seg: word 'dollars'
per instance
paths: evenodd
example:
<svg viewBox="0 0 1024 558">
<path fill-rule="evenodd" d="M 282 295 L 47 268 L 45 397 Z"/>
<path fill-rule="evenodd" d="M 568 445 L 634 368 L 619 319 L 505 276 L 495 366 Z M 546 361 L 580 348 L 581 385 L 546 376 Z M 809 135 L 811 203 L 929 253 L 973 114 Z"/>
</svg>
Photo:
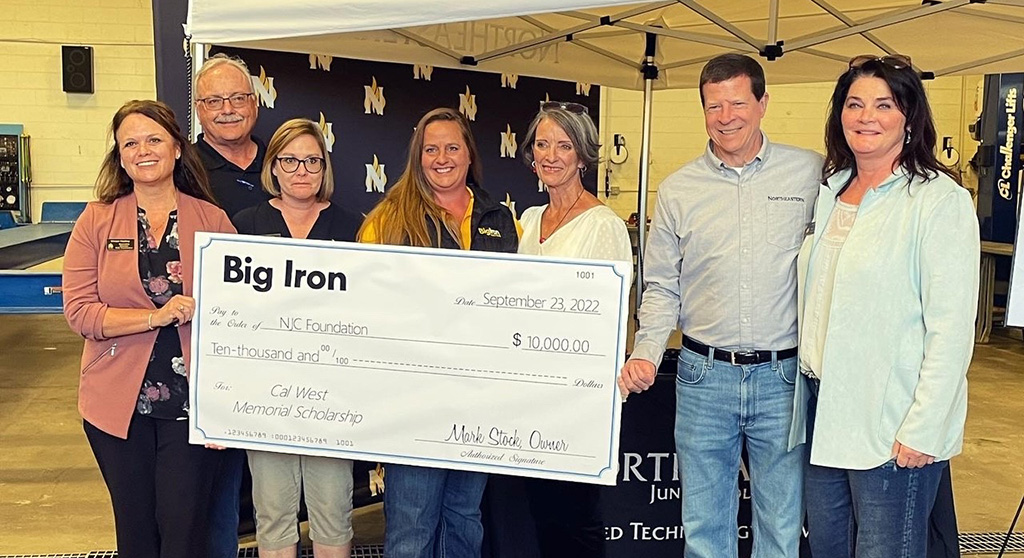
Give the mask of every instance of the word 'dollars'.
<svg viewBox="0 0 1024 558">
<path fill-rule="evenodd" d="M 284 262 L 284 286 L 294 288 L 307 288 L 315 290 L 342 291 L 347 291 L 347 279 L 345 273 L 334 271 L 306 270 L 296 267 L 290 258 Z M 266 266 L 252 266 L 252 258 L 248 256 L 243 259 L 237 256 L 225 255 L 223 281 L 227 283 L 243 283 L 250 286 L 258 292 L 268 292 L 273 286 L 274 268 Z"/>
</svg>

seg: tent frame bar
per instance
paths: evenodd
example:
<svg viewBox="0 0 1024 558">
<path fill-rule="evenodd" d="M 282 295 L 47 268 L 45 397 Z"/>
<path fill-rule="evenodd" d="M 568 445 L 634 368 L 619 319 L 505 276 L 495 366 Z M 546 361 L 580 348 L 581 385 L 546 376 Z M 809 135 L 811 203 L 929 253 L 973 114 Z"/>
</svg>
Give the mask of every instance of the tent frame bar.
<svg viewBox="0 0 1024 558">
<path fill-rule="evenodd" d="M 207 52 L 206 45 L 189 41 L 188 44 L 192 60 L 191 67 L 191 75 L 188 76 L 189 82 L 188 92 L 189 114 L 189 122 L 190 126 L 189 135 L 189 139 L 192 144 L 198 141 L 198 136 L 202 131 L 202 127 L 197 114 L 197 104 L 195 99 L 196 93 L 194 86 L 199 70 L 205 62 L 207 57 Z"/>
<path fill-rule="evenodd" d="M 636 31 L 646 33 L 651 33 L 662 36 L 668 37 L 725 48 L 748 52 L 752 50 L 757 51 L 758 47 L 751 47 L 746 43 L 734 41 L 725 38 L 691 32 L 669 29 L 647 25 L 642 25 L 624 21 L 620 21 L 614 25 Z"/>
<path fill-rule="evenodd" d="M 843 23 L 849 27 L 854 27 L 857 23 L 842 12 L 830 4 L 825 0 L 810 0 L 815 4 Z M 897 52 L 870 32 L 860 33 L 864 38 L 880 48 L 887 54 L 891 55 Z M 803 50 L 807 53 L 807 48 Z"/>
<path fill-rule="evenodd" d="M 777 44 L 778 36 L 779 3 L 779 0 L 771 0 L 769 8 L 768 30 L 768 34 L 766 43 L 772 45 Z"/>
<path fill-rule="evenodd" d="M 957 11 L 963 14 L 981 18 L 992 19 L 999 21 L 1009 21 L 1017 23 L 1024 23 L 1024 17 L 1014 16 L 1008 14 L 996 13 L 988 13 L 979 8 L 967 7 Z M 1021 1 L 1020 7 L 1024 8 L 1024 0 Z"/>
<path fill-rule="evenodd" d="M 657 45 L 657 35 L 649 33 L 645 37 L 646 41 L 645 56 L 642 71 L 644 79 L 643 113 L 640 158 L 638 173 L 637 221 L 637 237 L 638 241 L 635 280 L 635 305 L 634 318 L 639 327 L 639 312 L 642 300 L 644 268 L 644 261 L 647 233 L 648 196 L 650 177 L 650 150 L 652 130 L 653 84 L 658 77 L 659 69 L 655 62 L 655 57 Z"/>
<path fill-rule="evenodd" d="M 793 51 L 869 31 L 957 8 L 972 3 L 972 0 L 946 0 L 940 3 L 932 5 L 927 5 L 907 11 L 901 11 L 884 15 L 847 28 L 797 38 L 789 42 L 787 50 Z"/>
<path fill-rule="evenodd" d="M 571 42 L 577 45 L 625 66 L 631 68 L 638 69 L 639 67 L 636 63 L 624 57 L 591 44 L 578 38 Z M 520 19 L 537 27 L 547 32 L 552 32 L 556 29 L 544 23 L 531 16 L 519 16 Z"/>
<path fill-rule="evenodd" d="M 412 33 L 403 29 L 399 28 L 390 30 L 398 35 L 413 41 L 423 46 L 450 58 L 455 61 L 461 61 L 462 55 L 435 42 Z"/>
<path fill-rule="evenodd" d="M 969 62 L 953 66 L 940 70 L 935 71 L 934 75 L 938 77 L 954 73 L 971 68 L 988 64 L 1002 61 L 1020 56 L 1024 56 L 1024 48 L 1018 50 L 997 55 L 983 59 Z"/>
<path fill-rule="evenodd" d="M 699 4 L 694 0 L 677 0 L 678 3 L 685 6 L 694 12 L 708 20 L 742 41 L 751 47 L 756 51 L 761 49 L 764 46 L 753 37 L 727 21 L 710 10 Z"/>
<path fill-rule="evenodd" d="M 540 46 L 547 43 L 563 40 L 572 40 L 575 34 L 580 33 L 606 25 L 615 25 L 619 20 L 650 12 L 672 4 L 674 2 L 666 2 L 662 5 L 646 6 L 630 9 L 611 16 L 599 17 L 585 17 L 586 23 L 565 29 L 558 30 L 536 38 L 473 56 L 463 57 L 463 61 L 470 60 L 472 65 L 489 60 L 513 54 Z"/>
<path fill-rule="evenodd" d="M 602 26 L 600 22 L 582 24 L 566 29 L 559 30 L 553 33 L 549 33 L 533 39 L 512 45 L 479 54 L 471 57 L 477 63 L 531 49 L 553 42 L 562 41 L 577 33 L 578 33 Z"/>
</svg>

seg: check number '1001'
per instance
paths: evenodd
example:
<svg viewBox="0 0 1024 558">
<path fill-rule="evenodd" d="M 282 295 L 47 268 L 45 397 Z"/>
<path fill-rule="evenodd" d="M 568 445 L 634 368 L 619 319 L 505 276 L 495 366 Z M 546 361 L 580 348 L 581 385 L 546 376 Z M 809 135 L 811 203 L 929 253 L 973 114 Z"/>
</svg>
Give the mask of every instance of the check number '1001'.
<svg viewBox="0 0 1024 558">
<path fill-rule="evenodd" d="M 590 342 L 585 339 L 579 339 L 563 337 L 552 337 L 529 335 L 523 335 L 518 332 L 512 335 L 512 342 L 513 346 L 535 351 L 555 352 L 584 354 L 590 352 Z"/>
</svg>

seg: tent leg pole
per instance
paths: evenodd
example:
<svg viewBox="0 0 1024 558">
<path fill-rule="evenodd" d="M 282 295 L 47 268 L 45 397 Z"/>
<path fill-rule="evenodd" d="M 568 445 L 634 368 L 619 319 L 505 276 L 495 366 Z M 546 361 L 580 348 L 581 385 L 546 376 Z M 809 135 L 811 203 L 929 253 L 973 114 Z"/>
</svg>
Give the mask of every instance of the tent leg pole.
<svg viewBox="0 0 1024 558">
<path fill-rule="evenodd" d="M 187 68 L 190 74 L 188 77 L 189 129 L 190 139 L 194 144 L 202 130 L 197 118 L 194 85 L 196 75 L 206 60 L 206 52 L 205 45 L 201 43 L 195 43 L 189 42 L 189 53 L 191 56 L 191 62 L 187 64 Z"/>
<path fill-rule="evenodd" d="M 652 121 L 653 87 L 654 80 L 658 78 L 658 69 L 654 61 L 654 54 L 656 35 L 648 33 L 647 38 L 647 50 L 642 70 L 644 78 L 644 96 L 642 133 L 638 179 L 637 220 L 637 233 L 638 241 L 635 292 L 636 293 L 634 318 L 639 326 L 639 311 L 642 299 L 644 267 L 644 251 L 646 246 L 648 205 L 647 201 L 648 195 L 650 164 L 650 150 Z"/>
</svg>

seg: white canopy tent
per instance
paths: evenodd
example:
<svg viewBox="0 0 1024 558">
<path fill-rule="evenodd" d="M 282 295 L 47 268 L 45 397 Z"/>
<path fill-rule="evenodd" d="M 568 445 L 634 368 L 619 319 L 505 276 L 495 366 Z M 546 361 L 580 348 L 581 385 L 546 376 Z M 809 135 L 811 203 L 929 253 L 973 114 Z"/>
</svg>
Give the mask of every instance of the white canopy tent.
<svg viewBox="0 0 1024 558">
<path fill-rule="evenodd" d="M 201 57 L 203 44 L 213 44 L 535 76 L 645 91 L 638 208 L 641 216 L 646 214 L 652 89 L 695 88 L 703 62 L 725 52 L 739 52 L 761 57 L 771 84 L 832 81 L 846 68 L 849 58 L 863 53 L 899 53 L 911 56 L 917 70 L 935 76 L 1024 71 L 1024 0 L 668 0 L 641 3 L 619 0 L 433 0 L 303 0 L 286 4 L 270 0 L 191 0 L 186 31 Z M 644 243 L 645 227 L 639 227 L 641 248 Z"/>
<path fill-rule="evenodd" d="M 764 53 L 777 59 L 766 66 L 773 84 L 832 81 L 853 55 L 876 52 L 910 54 L 919 70 L 939 75 L 1001 73 L 1024 69 L 1024 0 L 696 0 L 668 0 L 641 3 L 618 0 L 495 0 L 423 2 L 419 0 L 307 0 L 285 4 L 268 0 L 229 2 L 222 0 L 191 0 L 187 32 L 194 42 L 461 68 L 579 81 L 629 89 L 643 89 L 641 70 L 647 32 L 660 37 L 656 57 L 660 72 L 653 88 L 693 88 L 704 60 L 725 52 Z"/>
</svg>

